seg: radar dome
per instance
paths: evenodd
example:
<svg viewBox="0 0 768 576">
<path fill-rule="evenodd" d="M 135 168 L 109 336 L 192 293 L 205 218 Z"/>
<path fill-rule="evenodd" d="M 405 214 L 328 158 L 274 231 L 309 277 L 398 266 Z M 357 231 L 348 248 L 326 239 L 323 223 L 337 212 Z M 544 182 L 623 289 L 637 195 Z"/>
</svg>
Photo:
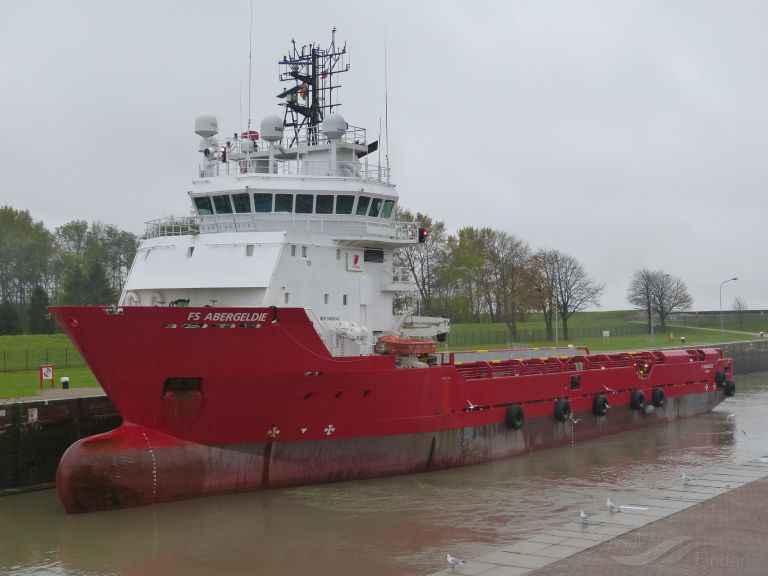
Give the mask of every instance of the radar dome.
<svg viewBox="0 0 768 576">
<path fill-rule="evenodd" d="M 335 140 L 339 139 L 345 135 L 347 130 L 347 124 L 344 118 L 338 114 L 331 114 L 323 120 L 322 127 L 323 134 L 330 140 Z"/>
<path fill-rule="evenodd" d="M 270 115 L 261 120 L 261 136 L 263 140 L 270 141 L 278 141 L 282 139 L 284 127 L 283 124 L 283 119 L 276 115 Z"/>
<path fill-rule="evenodd" d="M 195 133 L 202 138 L 210 138 L 218 133 L 218 126 L 216 117 L 212 114 L 208 113 L 204 113 L 195 118 Z"/>
</svg>

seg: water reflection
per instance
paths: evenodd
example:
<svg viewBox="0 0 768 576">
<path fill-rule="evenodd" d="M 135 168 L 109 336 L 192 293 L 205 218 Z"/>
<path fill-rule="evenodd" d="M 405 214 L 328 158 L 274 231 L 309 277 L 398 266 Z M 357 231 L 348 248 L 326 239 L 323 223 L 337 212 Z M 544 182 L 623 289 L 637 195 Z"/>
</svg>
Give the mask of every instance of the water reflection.
<svg viewBox="0 0 768 576">
<path fill-rule="evenodd" d="M 602 511 L 607 496 L 626 503 L 656 487 L 678 484 L 680 473 L 703 474 L 720 464 L 742 462 L 768 453 L 768 433 L 763 429 L 764 413 L 768 406 L 768 373 L 740 377 L 738 393 L 710 414 L 666 425 L 547 450 L 486 465 L 418 475 L 209 498 L 149 507 L 76 516 L 65 516 L 54 491 L 0 498 L 0 573 L 78 575 L 270 574 L 279 576 L 310 572 L 314 574 L 423 574 L 444 568 L 445 552 L 469 558 L 482 554 L 488 548 L 573 517 L 580 508 Z"/>
</svg>

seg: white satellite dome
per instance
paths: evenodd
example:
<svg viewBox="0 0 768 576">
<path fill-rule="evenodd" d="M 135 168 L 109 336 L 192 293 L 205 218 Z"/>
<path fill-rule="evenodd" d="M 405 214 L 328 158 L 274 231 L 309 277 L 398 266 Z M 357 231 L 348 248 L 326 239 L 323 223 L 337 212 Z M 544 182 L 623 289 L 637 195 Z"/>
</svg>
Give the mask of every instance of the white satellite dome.
<svg viewBox="0 0 768 576">
<path fill-rule="evenodd" d="M 208 113 L 204 113 L 195 118 L 195 133 L 202 138 L 209 138 L 217 134 L 218 134 L 218 127 L 217 118 L 212 114 Z"/>
<path fill-rule="evenodd" d="M 261 122 L 261 136 L 263 140 L 270 141 L 278 141 L 282 139 L 284 127 L 282 118 L 276 115 L 268 115 Z"/>
<path fill-rule="evenodd" d="M 344 118 L 339 114 L 331 114 L 325 118 L 322 123 L 322 130 L 324 135 L 330 140 L 336 140 L 341 138 L 347 133 L 347 124 Z"/>
</svg>

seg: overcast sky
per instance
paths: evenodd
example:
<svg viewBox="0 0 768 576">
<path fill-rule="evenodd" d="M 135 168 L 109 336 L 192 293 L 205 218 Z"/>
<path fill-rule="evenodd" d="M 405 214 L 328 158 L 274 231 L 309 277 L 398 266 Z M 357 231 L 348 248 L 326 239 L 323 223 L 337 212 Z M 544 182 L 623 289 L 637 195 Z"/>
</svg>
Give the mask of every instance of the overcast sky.
<svg viewBox="0 0 768 576">
<path fill-rule="evenodd" d="M 718 309 L 720 282 L 737 275 L 740 279 L 724 287 L 724 309 L 739 295 L 753 308 L 768 308 L 768 178 L 766 174 L 768 143 L 768 3 L 757 1 L 662 1 L 334 2 L 254 2 L 253 121 L 277 112 L 278 62 L 294 37 L 299 45 L 314 41 L 326 46 L 335 24 L 338 42 L 348 41 L 352 70 L 342 77 L 341 112 L 349 123 L 377 132 L 384 110 L 384 36 L 388 38 L 390 160 L 402 205 L 444 221 L 451 232 L 463 226 L 489 226 L 516 234 L 534 247 L 555 248 L 575 255 L 596 280 L 606 285 L 603 309 L 627 308 L 626 291 L 632 271 L 644 266 L 682 277 L 694 297 L 696 309 Z M 249 1 L 0 1 L 0 108 L 2 116 L 0 203 L 28 210 L 51 229 L 73 219 L 98 220 L 140 233 L 146 220 L 189 213 L 189 185 L 198 161 L 194 116 L 206 111 L 216 114 L 223 134 L 240 130 L 241 106 L 247 116 Z"/>
</svg>

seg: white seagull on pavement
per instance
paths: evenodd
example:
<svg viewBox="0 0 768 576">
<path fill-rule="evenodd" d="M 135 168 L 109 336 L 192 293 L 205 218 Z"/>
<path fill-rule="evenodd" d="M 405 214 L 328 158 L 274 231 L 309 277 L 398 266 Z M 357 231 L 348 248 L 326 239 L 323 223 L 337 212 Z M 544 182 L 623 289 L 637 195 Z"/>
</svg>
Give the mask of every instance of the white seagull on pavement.
<svg viewBox="0 0 768 576">
<path fill-rule="evenodd" d="M 455 567 L 459 565 L 464 565 L 465 563 L 464 561 L 452 556 L 448 553 L 446 556 L 446 560 L 452 567 L 455 571 Z"/>
</svg>

